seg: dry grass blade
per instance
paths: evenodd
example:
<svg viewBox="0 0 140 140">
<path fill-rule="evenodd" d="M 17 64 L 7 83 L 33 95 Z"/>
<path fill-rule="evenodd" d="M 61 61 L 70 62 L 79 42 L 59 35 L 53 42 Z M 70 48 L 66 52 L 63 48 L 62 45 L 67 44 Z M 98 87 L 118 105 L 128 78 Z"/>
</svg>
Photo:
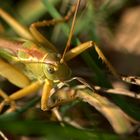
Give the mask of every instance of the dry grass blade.
<svg viewBox="0 0 140 140">
<path fill-rule="evenodd" d="M 52 98 L 55 100 L 52 100 L 50 108 L 52 108 L 55 106 L 69 102 L 76 99 L 79 99 L 90 104 L 92 106 L 102 114 L 103 114 L 110 123 L 112 127 L 117 134 L 129 134 L 133 132 L 134 130 L 134 128 L 131 123 L 133 122 L 134 123 L 133 119 L 129 119 L 131 118 L 121 110 L 118 106 L 113 103 L 108 99 L 107 98 L 95 93 L 91 90 L 83 88 L 76 87 L 75 89 L 67 88 L 63 88 L 59 90 L 54 94 Z"/>
<path fill-rule="evenodd" d="M 102 88 L 98 86 L 94 86 L 94 87 L 96 90 L 97 91 L 102 93 L 115 94 L 127 96 L 137 99 L 140 99 L 140 94 L 137 94 L 137 93 L 124 89 L 126 90 L 122 89 L 123 90 L 119 89 L 108 89 Z"/>
<path fill-rule="evenodd" d="M 3 139 L 4 140 L 8 140 L 8 139 L 0 130 L 0 135 Z"/>
<path fill-rule="evenodd" d="M 129 83 L 133 84 L 138 85 L 140 86 L 140 77 L 136 76 L 122 76 L 122 80 Z"/>
<path fill-rule="evenodd" d="M 101 113 L 105 116 L 110 123 L 116 133 L 121 134 L 128 134 L 133 132 L 133 128 L 130 122 L 127 118 L 125 113 L 116 105 L 107 99 L 107 98 L 92 92 L 89 90 L 78 90 L 77 95 L 79 98 L 84 99 L 82 100 L 88 103 L 92 106 L 94 107 Z"/>
</svg>

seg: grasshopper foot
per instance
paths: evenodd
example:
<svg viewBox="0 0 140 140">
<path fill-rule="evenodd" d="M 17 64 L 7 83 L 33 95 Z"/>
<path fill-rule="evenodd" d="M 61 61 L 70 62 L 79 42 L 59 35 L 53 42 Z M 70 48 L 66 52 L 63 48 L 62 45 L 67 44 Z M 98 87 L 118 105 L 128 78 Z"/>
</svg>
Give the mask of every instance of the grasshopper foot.
<svg viewBox="0 0 140 140">
<path fill-rule="evenodd" d="M 16 110 L 16 105 L 15 101 L 11 100 L 10 98 L 6 98 L 5 100 L 0 103 L 0 113 L 1 113 L 6 105 L 10 105 L 10 109 L 9 107 L 5 112 L 5 113 L 12 112 Z"/>
<path fill-rule="evenodd" d="M 4 91 L 0 89 L 0 95 L 3 99 L 3 100 L 0 104 L 0 113 L 1 113 L 6 105 L 10 105 L 10 108 L 7 109 L 6 112 L 11 112 L 15 111 L 16 107 L 15 101 L 14 101 L 11 99 L 10 98 Z"/>
</svg>

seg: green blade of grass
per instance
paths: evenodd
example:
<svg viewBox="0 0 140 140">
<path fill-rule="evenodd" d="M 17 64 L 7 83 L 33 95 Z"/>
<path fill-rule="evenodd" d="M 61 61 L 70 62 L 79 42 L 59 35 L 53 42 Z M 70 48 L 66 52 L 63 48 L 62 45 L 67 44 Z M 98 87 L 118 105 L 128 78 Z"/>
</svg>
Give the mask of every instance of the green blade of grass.
<svg viewBox="0 0 140 140">
<path fill-rule="evenodd" d="M 27 120 L 29 121 L 14 121 L 0 122 L 1 125 L 0 126 L 1 131 L 7 132 L 11 134 L 17 135 L 34 136 L 34 135 L 39 137 L 40 136 L 45 138 L 43 139 L 52 140 L 67 140 L 65 139 L 72 140 L 109 140 L 118 140 L 119 138 L 120 137 L 113 134 L 100 132 L 85 130 L 87 129 L 83 130 L 77 129 L 68 125 L 62 126 L 60 124 L 56 123 L 45 122 L 35 121 Z"/>
</svg>

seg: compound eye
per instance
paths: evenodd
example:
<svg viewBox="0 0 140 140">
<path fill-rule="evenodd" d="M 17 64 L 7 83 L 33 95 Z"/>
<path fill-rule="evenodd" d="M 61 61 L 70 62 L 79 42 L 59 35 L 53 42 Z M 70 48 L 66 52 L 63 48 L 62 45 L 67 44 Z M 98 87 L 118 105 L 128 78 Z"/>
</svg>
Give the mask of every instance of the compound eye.
<svg viewBox="0 0 140 140">
<path fill-rule="evenodd" d="M 48 73 L 53 74 L 55 71 L 56 70 L 52 67 L 48 67 L 47 69 Z"/>
</svg>

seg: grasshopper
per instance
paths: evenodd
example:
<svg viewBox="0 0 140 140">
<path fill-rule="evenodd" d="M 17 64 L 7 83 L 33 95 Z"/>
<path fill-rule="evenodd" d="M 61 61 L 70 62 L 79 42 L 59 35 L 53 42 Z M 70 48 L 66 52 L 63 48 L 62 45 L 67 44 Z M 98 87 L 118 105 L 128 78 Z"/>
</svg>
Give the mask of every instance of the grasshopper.
<svg viewBox="0 0 140 140">
<path fill-rule="evenodd" d="M 97 52 L 99 56 L 108 67 L 115 77 L 120 79 L 120 76 L 106 58 L 94 41 L 88 41 L 77 46 L 69 50 L 71 42 L 72 37 L 74 30 L 76 18 L 77 13 L 81 0 L 77 0 L 76 6 L 73 8 L 71 10 L 64 18 L 55 20 L 43 21 L 32 23 L 29 29 L 21 24 L 4 10 L 0 8 L 0 17 L 7 22 L 22 39 L 18 41 L 2 38 L 0 38 L 0 56 L 10 62 L 18 63 L 22 63 L 24 65 L 27 72 L 26 75 L 20 72 L 12 66 L 1 59 L 0 60 L 4 67 L 9 68 L 9 72 L 4 71 L 6 70 L 1 70 L 0 74 L 6 78 L 12 83 L 22 88 L 16 92 L 8 96 L 0 90 L 0 94 L 4 99 L 0 105 L 0 110 L 3 110 L 4 105 L 9 104 L 13 107 L 13 101 L 17 100 L 25 96 L 35 92 L 42 87 L 41 105 L 41 109 L 44 111 L 48 109 L 48 101 L 51 96 L 51 91 L 55 85 L 57 85 L 60 83 L 66 83 L 71 80 L 76 79 L 85 84 L 85 82 L 79 78 L 76 77 L 72 78 L 71 75 L 71 69 L 68 67 L 67 62 L 75 57 L 87 49 L 94 47 Z M 74 12 L 74 15 L 71 27 L 70 32 L 66 46 L 62 55 L 58 51 L 55 46 L 51 43 L 38 31 L 38 27 L 49 26 L 58 23 L 67 21 Z M 8 74 L 13 72 L 16 71 L 16 75 Z"/>
<path fill-rule="evenodd" d="M 24 88 L 14 93 L 8 97 L 2 92 L 1 91 L 1 96 L 6 99 L 1 103 L 1 111 L 5 103 L 11 102 L 11 105 L 13 101 L 23 97 L 37 90 L 43 85 L 42 95 L 41 102 L 41 109 L 46 111 L 47 107 L 47 103 L 50 93 L 51 89 L 53 88 L 54 84 L 57 84 L 70 78 L 71 74 L 71 69 L 67 66 L 66 62 L 74 57 L 79 54 L 82 50 L 80 48 L 84 45 L 82 45 L 77 49 L 75 54 L 72 52 L 75 52 L 75 49 L 72 50 L 66 53 L 66 49 L 65 50 L 62 57 L 61 56 L 53 45 L 43 36 L 38 32 L 37 27 L 43 26 L 47 26 L 52 25 L 56 23 L 64 21 L 68 19 L 72 12 L 68 13 L 68 15 L 63 19 L 46 21 L 34 23 L 30 26 L 29 30 L 18 22 L 12 17 L 2 9 L 0 9 L 0 17 L 4 19 L 15 31 L 20 37 L 24 38 L 24 42 L 17 42 L 1 38 L 0 41 L 1 43 L 0 48 L 1 52 L 1 56 L 6 56 L 6 58 L 10 61 L 23 63 L 26 67 L 27 71 L 31 71 L 30 72 L 32 76 L 28 75 L 29 76 L 27 77 L 22 75 L 19 72 L 20 78 L 16 80 L 19 77 L 12 79 L 14 78 L 9 77 L 9 75 L 5 74 L 5 71 L 1 71 L 1 75 L 4 76 L 9 79 L 9 81 L 13 83 L 18 86 Z M 66 48 L 68 48 L 70 44 L 72 35 L 73 33 L 76 16 L 80 2 L 80 0 L 77 3 L 75 10 L 71 10 L 76 12 L 75 13 L 71 30 L 70 36 L 68 40 L 67 46 Z M 1 60 L 1 63 L 6 67 L 12 69 L 8 64 Z M 28 78 L 33 77 L 33 78 L 35 82 L 30 82 L 28 79 Z M 17 84 L 18 80 L 22 82 Z M 46 49 L 42 46 L 47 46 L 47 48 Z M 83 47 L 84 51 L 87 48 Z"/>
</svg>

